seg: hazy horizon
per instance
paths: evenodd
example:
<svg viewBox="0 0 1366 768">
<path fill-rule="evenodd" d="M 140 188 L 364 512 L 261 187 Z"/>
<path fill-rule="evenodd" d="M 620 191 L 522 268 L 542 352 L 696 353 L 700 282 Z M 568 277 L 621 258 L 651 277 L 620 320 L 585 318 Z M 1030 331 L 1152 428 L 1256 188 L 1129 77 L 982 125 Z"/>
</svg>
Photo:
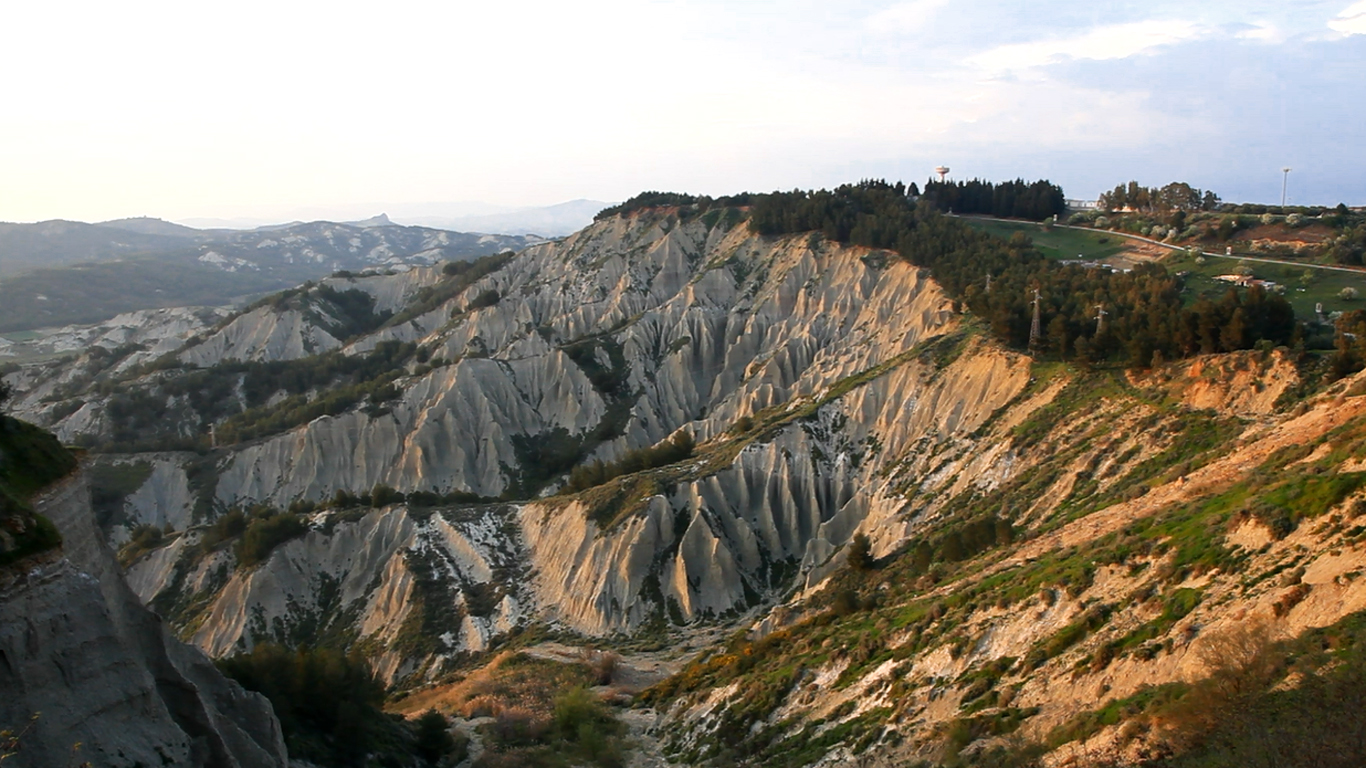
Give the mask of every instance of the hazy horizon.
<svg viewBox="0 0 1366 768">
<path fill-rule="evenodd" d="M 611 1 L 575 4 L 527 2 L 480 6 L 403 2 L 380 9 L 368 5 L 248 2 L 223 10 L 163 2 L 28 4 L 11 9 L 12 28 L 26 30 L 0 52 L 9 80 L 0 115 L 0 221 L 103 220 L 122 218 L 291 220 L 293 211 L 339 212 L 317 218 L 357 218 L 449 200 L 513 210 L 580 200 L 622 200 L 648 188 L 710 195 L 828 186 L 867 177 L 922 182 L 942 163 L 958 178 L 1049 178 L 1075 198 L 1090 198 L 1131 178 L 1149 186 L 1184 180 L 1234 201 L 1279 203 L 1285 166 L 1290 204 L 1366 204 L 1366 91 L 1359 65 L 1366 60 L 1366 2 L 1145 3 L 951 4 L 944 0 L 819 2 Z"/>
</svg>

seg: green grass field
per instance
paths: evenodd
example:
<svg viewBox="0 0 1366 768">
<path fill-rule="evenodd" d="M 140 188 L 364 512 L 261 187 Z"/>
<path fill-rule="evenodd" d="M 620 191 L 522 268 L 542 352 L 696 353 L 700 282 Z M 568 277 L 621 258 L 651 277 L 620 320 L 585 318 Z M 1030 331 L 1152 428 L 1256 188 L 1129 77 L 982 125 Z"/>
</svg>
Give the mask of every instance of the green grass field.
<svg viewBox="0 0 1366 768">
<path fill-rule="evenodd" d="M 1273 281 L 1286 287 L 1284 295 L 1294 308 L 1297 317 L 1303 320 L 1313 318 L 1315 305 L 1321 302 L 1326 313 L 1366 308 L 1366 272 L 1359 274 L 1248 261 L 1255 278 Z M 1123 251 L 1130 240 L 1117 234 L 1056 228 L 1046 231 L 1040 225 L 1026 222 L 1008 223 L 965 217 L 961 219 L 974 227 L 1003 238 L 1008 238 L 1016 232 L 1023 232 L 1032 238 L 1036 248 L 1047 257 L 1061 259 L 1082 257 L 1091 260 L 1103 259 Z M 1173 272 L 1187 272 L 1185 299 L 1188 305 L 1202 296 L 1217 299 L 1228 290 L 1229 284 L 1215 280 L 1215 276 L 1233 273 L 1242 262 L 1235 258 L 1205 257 L 1203 265 L 1182 251 L 1175 251 L 1160 262 Z M 1345 287 L 1355 287 L 1361 296 L 1355 301 L 1340 299 L 1337 294 Z"/>
<path fill-rule="evenodd" d="M 1247 266 L 1251 268 L 1256 278 L 1273 281 L 1286 287 L 1284 295 L 1294 308 L 1297 317 L 1302 320 L 1311 319 L 1314 315 L 1315 303 L 1322 302 L 1326 313 L 1356 309 L 1366 309 L 1366 273 L 1358 274 L 1296 266 L 1287 266 L 1248 261 Z M 1206 257 L 1202 265 L 1185 253 L 1176 252 L 1161 262 L 1172 272 L 1189 272 L 1185 281 L 1187 289 L 1186 300 L 1192 302 L 1201 295 L 1217 298 L 1227 291 L 1228 285 L 1213 278 L 1218 275 L 1233 273 L 1242 262 L 1235 258 Z M 1345 287 L 1356 288 L 1361 297 L 1354 301 L 1342 300 L 1337 294 Z"/>
<path fill-rule="evenodd" d="M 1038 224 L 1026 222 L 1011 223 L 962 217 L 963 221 L 976 228 L 1005 239 L 1017 232 L 1023 232 L 1031 238 L 1036 248 L 1047 257 L 1058 259 L 1073 259 L 1079 257 L 1090 260 L 1103 259 L 1123 251 L 1127 246 L 1126 239 L 1115 234 L 1058 228 L 1045 230 Z"/>
</svg>

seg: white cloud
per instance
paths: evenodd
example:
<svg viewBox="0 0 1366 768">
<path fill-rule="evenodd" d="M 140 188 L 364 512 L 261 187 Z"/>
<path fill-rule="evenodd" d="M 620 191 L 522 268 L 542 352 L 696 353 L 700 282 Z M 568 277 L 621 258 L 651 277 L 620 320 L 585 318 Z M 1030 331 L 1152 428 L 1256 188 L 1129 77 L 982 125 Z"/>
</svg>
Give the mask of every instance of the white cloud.
<svg viewBox="0 0 1366 768">
<path fill-rule="evenodd" d="M 1338 16 L 1328 22 L 1328 26 L 1332 29 L 1347 35 L 1360 34 L 1366 34 L 1366 0 L 1361 0 L 1341 11 Z"/>
<path fill-rule="evenodd" d="M 984 52 L 968 58 L 966 62 L 992 73 L 1016 72 L 1072 59 L 1107 60 L 1127 58 L 1163 46 L 1194 39 L 1204 34 L 1203 28 L 1190 22 L 1153 20 L 1095 28 L 1079 36 L 1005 45 Z"/>
<path fill-rule="evenodd" d="M 904 34 L 918 31 L 926 26 L 938 10 L 948 4 L 948 0 L 911 0 L 887 8 L 865 19 L 865 27 L 870 31 L 880 34 Z"/>
<path fill-rule="evenodd" d="M 1286 39 L 1285 31 L 1270 22 L 1259 21 L 1253 23 L 1253 27 L 1242 30 L 1235 35 L 1238 39 L 1258 41 L 1268 43 L 1280 43 Z"/>
</svg>

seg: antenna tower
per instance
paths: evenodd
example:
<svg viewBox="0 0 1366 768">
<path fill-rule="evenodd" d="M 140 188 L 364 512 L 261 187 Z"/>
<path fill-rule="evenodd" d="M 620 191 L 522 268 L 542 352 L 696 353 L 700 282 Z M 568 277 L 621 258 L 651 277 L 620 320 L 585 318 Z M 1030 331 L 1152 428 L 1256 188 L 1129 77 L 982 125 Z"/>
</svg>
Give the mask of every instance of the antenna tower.
<svg viewBox="0 0 1366 768">
<path fill-rule="evenodd" d="M 1032 350 L 1037 348 L 1039 340 L 1041 336 L 1040 303 L 1041 299 L 1039 290 L 1035 288 L 1033 300 L 1032 298 L 1033 311 L 1029 342 L 1029 348 Z"/>
</svg>

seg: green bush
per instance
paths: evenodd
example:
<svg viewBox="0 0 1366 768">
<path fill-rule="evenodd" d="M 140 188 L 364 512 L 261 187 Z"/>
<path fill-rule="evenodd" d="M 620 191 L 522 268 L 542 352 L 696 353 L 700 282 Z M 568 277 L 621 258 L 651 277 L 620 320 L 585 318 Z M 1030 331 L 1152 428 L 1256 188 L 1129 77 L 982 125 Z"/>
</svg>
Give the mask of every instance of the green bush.
<svg viewBox="0 0 1366 768">
<path fill-rule="evenodd" d="M 50 521 L 34 512 L 29 503 L 31 496 L 75 470 L 77 463 L 75 457 L 61 446 L 53 435 L 33 425 L 0 414 L 0 527 L 8 536 L 11 543 L 7 549 L 0 549 L 0 565 L 11 563 L 30 555 L 56 548 L 61 542 L 61 535 Z"/>
<path fill-rule="evenodd" d="M 849 552 L 847 558 L 848 566 L 857 571 L 864 571 L 869 570 L 874 566 L 874 561 L 871 555 L 871 546 L 868 538 L 863 532 L 855 535 L 849 545 Z"/>
<path fill-rule="evenodd" d="M 429 709 L 415 721 L 415 752 L 430 765 L 435 765 L 443 758 L 449 756 L 461 761 L 466 756 L 464 751 L 458 751 L 458 747 L 468 747 L 464 742 L 460 743 L 451 735 L 446 717 L 433 709 Z"/>
<path fill-rule="evenodd" d="M 431 311 L 457 296 L 479 280 L 505 266 L 515 256 L 511 251 L 479 258 L 473 261 L 447 262 L 441 270 L 445 279 L 438 283 L 421 289 L 403 311 L 388 320 L 385 325 L 391 327 L 406 323 Z"/>
<path fill-rule="evenodd" d="M 393 739 L 395 725 L 380 709 L 384 699 L 384 687 L 360 657 L 335 650 L 302 648 L 292 651 L 277 645 L 265 643 L 256 646 L 252 651 L 216 662 L 221 670 L 249 690 L 261 693 L 269 699 L 278 718 L 291 756 L 334 766 L 350 767 L 368 764 L 367 755 Z"/>
<path fill-rule="evenodd" d="M 246 531 L 248 524 L 247 516 L 239 509 L 234 508 L 220 516 L 202 535 L 199 543 L 202 550 L 207 553 L 217 548 L 224 543 L 238 538 Z"/>
<path fill-rule="evenodd" d="M 617 477 L 671 464 L 688 459 L 693 455 L 695 445 L 692 435 L 684 430 L 673 437 L 653 447 L 629 451 L 619 460 L 606 463 L 597 460 L 591 464 L 575 467 L 560 492 L 562 494 L 574 493 L 603 484 Z"/>
<path fill-rule="evenodd" d="M 309 530 L 306 520 L 302 516 L 286 512 L 253 519 L 247 526 L 235 550 L 239 565 L 243 567 L 251 567 L 265 561 L 274 549 L 290 540 L 305 535 Z"/>
<path fill-rule="evenodd" d="M 466 308 L 467 311 L 472 311 L 497 305 L 501 299 L 499 292 L 493 289 L 489 289 L 481 292 L 471 301 Z"/>
</svg>

